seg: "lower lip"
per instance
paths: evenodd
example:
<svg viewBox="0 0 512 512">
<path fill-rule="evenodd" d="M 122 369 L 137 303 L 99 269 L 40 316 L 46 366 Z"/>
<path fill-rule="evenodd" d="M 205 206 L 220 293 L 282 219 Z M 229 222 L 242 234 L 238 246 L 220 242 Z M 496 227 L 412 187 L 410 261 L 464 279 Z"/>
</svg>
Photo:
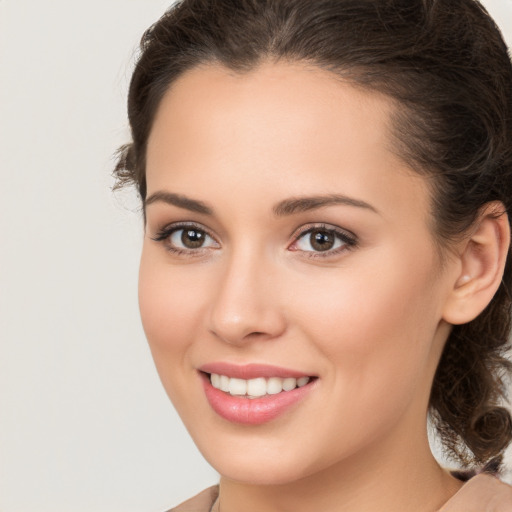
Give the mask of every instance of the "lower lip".
<svg viewBox="0 0 512 512">
<path fill-rule="evenodd" d="M 207 400 L 214 411 L 220 416 L 226 420 L 235 423 L 249 425 L 259 425 L 271 421 L 284 413 L 289 409 L 300 402 L 311 391 L 317 379 L 308 383 L 304 386 L 288 391 L 284 391 L 274 395 L 265 395 L 264 397 L 251 399 L 246 397 L 238 396 L 233 396 L 212 386 L 208 375 L 201 373 L 204 388 Z"/>
</svg>

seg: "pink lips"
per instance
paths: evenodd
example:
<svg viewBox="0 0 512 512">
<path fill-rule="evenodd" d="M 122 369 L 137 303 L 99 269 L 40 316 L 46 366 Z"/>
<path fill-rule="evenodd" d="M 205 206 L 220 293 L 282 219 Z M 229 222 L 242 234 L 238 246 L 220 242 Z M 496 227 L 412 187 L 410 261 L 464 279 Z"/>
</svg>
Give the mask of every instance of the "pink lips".
<svg viewBox="0 0 512 512">
<path fill-rule="evenodd" d="M 213 387 L 207 374 L 214 373 L 231 377 L 245 379 L 277 377 L 283 378 L 292 377 L 297 378 L 309 376 L 301 372 L 273 366 L 253 364 L 242 366 L 233 365 L 228 363 L 219 362 L 204 365 L 199 368 L 207 400 L 214 411 L 223 418 L 231 422 L 248 425 L 259 425 L 275 419 L 307 396 L 314 386 L 316 379 L 302 387 L 272 395 L 252 399 L 240 396 L 234 396 Z"/>
</svg>

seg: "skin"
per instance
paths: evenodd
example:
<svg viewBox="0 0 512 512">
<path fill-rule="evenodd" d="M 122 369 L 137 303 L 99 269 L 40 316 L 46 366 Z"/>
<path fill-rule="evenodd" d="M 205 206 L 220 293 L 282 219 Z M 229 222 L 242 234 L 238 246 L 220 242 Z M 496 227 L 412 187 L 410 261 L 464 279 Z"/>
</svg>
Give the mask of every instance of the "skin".
<svg viewBox="0 0 512 512">
<path fill-rule="evenodd" d="M 147 148 L 147 182 L 146 227 L 140 269 L 139 301 L 143 325 L 163 385 L 199 449 L 221 475 L 220 496 L 221 512 L 306 510 L 341 511 L 437 511 L 462 485 L 438 465 L 429 449 L 425 428 L 431 381 L 451 325 L 475 313 L 466 302 L 462 313 L 459 298 L 475 283 L 462 278 L 468 268 L 478 275 L 481 250 L 462 258 L 447 253 L 442 267 L 432 231 L 429 191 L 424 179 L 410 170 L 393 149 L 389 117 L 395 107 L 387 97 L 359 90 L 316 68 L 282 62 L 265 64 L 242 76 L 215 65 L 192 69 L 180 77 L 163 98 L 153 124 Z M 197 368 L 212 361 L 273 364 L 319 377 L 307 397 L 280 417 L 258 426 L 232 424 L 216 414 L 206 400 Z M 320 224 L 351 232 L 358 242 L 321 257 L 299 230 Z M 162 229 L 177 222 L 192 222 L 211 236 L 202 248 L 171 252 L 181 237 L 154 241 Z M 370 205 L 335 204 L 279 216 L 272 212 L 276 204 L 291 198 L 339 194 Z M 178 194 L 206 204 L 212 214 L 201 213 L 163 200 L 162 193 Z"/>
</svg>

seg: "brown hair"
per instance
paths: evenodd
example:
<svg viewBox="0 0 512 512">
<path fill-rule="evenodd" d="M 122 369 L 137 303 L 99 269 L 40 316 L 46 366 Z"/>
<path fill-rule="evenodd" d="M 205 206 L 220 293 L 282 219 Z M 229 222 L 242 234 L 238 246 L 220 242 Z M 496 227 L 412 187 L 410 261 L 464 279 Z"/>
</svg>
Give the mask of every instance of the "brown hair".
<svg viewBox="0 0 512 512">
<path fill-rule="evenodd" d="M 445 246 L 465 232 L 486 203 L 497 200 L 503 203 L 507 212 L 512 213 L 512 67 L 506 46 L 496 26 L 479 2 L 472 0 L 184 0 L 174 5 L 142 37 L 140 55 L 130 85 L 128 107 L 133 142 L 120 148 L 116 169 L 117 185 L 135 182 L 143 202 L 146 195 L 145 166 L 146 144 L 160 100 L 174 80 L 186 71 L 203 63 L 217 63 L 240 73 L 253 69 L 264 59 L 308 62 L 342 76 L 359 86 L 386 94 L 399 103 L 393 124 L 397 150 L 402 158 L 416 171 L 431 179 L 433 216 L 438 241 Z M 505 378 L 512 366 L 505 356 L 510 347 L 512 267 L 510 250 L 503 279 L 498 291 L 485 311 L 470 323 L 453 327 L 436 372 L 430 399 L 431 416 L 448 453 L 464 466 L 485 464 L 500 457 L 512 439 L 512 418 L 501 403 L 505 396 Z"/>
</svg>

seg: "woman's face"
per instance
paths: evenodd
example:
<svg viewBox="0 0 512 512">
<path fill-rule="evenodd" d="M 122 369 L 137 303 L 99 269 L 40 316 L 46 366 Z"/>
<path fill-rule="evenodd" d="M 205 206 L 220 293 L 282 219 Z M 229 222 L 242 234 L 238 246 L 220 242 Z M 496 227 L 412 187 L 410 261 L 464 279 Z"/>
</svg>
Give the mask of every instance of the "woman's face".
<svg viewBox="0 0 512 512">
<path fill-rule="evenodd" d="M 357 89 L 314 67 L 269 63 L 241 76 L 215 66 L 195 68 L 175 82 L 160 104 L 147 147 L 147 221 L 140 270 L 140 306 L 143 324 L 162 383 L 201 452 L 220 473 L 235 480 L 259 483 L 286 483 L 347 461 L 361 460 L 370 453 L 385 457 L 403 445 L 410 451 L 425 441 L 425 420 L 431 382 L 449 327 L 443 320 L 443 307 L 451 287 L 450 262 L 441 271 L 430 220 L 427 184 L 395 155 L 390 129 L 391 102 L 382 96 Z"/>
</svg>

